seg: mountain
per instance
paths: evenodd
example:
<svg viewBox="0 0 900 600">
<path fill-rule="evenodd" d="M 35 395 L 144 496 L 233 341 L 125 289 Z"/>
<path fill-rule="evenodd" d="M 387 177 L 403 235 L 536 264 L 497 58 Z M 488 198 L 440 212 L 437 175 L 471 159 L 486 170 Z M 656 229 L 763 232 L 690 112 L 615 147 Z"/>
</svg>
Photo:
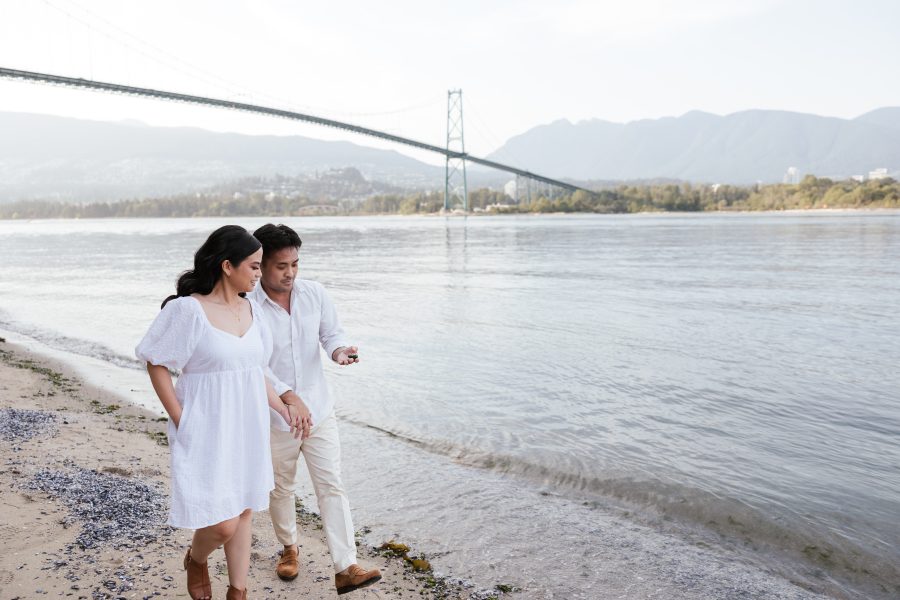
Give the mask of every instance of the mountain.
<svg viewBox="0 0 900 600">
<path fill-rule="evenodd" d="M 857 117 L 855 121 L 866 123 L 882 127 L 900 129 L 900 107 L 887 107 L 874 110 Z"/>
<path fill-rule="evenodd" d="M 421 162 L 391 150 L 374 149 L 348 142 L 319 140 L 298 136 L 248 135 L 212 132 L 196 128 L 152 127 L 136 121 L 101 122 L 25 113 L 0 112 L 0 202 L 28 198 L 57 198 L 67 200 L 112 200 L 130 197 L 146 197 L 189 192 L 249 177 L 282 175 L 289 177 L 305 176 L 331 169 L 355 167 L 366 177 L 403 187 L 439 187 L 443 181 L 443 168 Z"/>
<path fill-rule="evenodd" d="M 882 108 L 850 120 L 783 111 L 750 110 L 722 116 L 696 111 L 677 117 L 635 121 L 623 124 L 600 120 L 592 120 L 573 123 L 563 120 L 536 127 L 511 139 L 488 158 L 501 162 L 505 161 L 551 177 L 581 180 L 623 180 L 669 178 L 691 181 L 743 184 L 758 182 L 781 182 L 788 168 L 793 166 L 802 174 L 841 178 L 866 174 L 877 167 L 887 168 L 889 173 L 900 174 L 900 108 Z"/>
<path fill-rule="evenodd" d="M 23 113 L 0 112 L 0 202 L 37 198 L 83 201 L 149 197 L 206 190 L 253 178 L 281 176 L 291 179 L 294 192 L 308 196 L 310 184 L 318 196 L 346 193 L 345 187 L 327 188 L 332 176 L 320 178 L 319 174 L 355 168 L 372 185 L 354 184 L 353 189 L 443 189 L 443 167 L 426 164 L 392 150 L 375 149 L 348 142 L 324 141 L 298 136 L 249 135 L 212 132 L 196 128 L 152 127 L 137 121 L 105 122 Z M 511 139 L 487 158 L 521 167 L 545 176 L 591 182 L 596 185 L 630 181 L 685 181 L 739 184 L 781 182 L 789 166 L 804 174 L 841 178 L 865 174 L 876 168 L 886 168 L 891 176 L 900 177 L 900 107 L 879 108 L 851 120 L 783 111 L 751 110 L 720 116 L 695 110 L 679 117 L 640 120 L 622 124 L 597 119 L 575 123 L 563 120 L 534 128 Z M 509 174 L 469 165 L 469 188 L 501 184 L 511 178 Z"/>
</svg>

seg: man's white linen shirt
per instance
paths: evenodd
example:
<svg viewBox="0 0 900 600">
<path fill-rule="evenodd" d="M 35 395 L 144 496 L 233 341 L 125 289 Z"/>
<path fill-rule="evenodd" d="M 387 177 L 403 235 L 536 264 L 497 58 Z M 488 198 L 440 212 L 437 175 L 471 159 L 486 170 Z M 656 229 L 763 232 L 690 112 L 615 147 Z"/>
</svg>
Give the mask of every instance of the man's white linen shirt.
<svg viewBox="0 0 900 600">
<path fill-rule="evenodd" d="M 301 398 L 311 412 L 314 427 L 331 414 L 335 408 L 324 377 L 320 344 L 329 360 L 337 348 L 349 345 L 332 301 L 321 284 L 309 280 L 295 279 L 290 299 L 290 314 L 268 297 L 260 282 L 248 295 L 256 301 L 272 333 L 273 349 L 269 362 L 268 376 L 276 393 L 280 396 L 291 389 Z M 282 418 L 273 416 L 272 424 L 283 430 L 289 429 Z"/>
</svg>

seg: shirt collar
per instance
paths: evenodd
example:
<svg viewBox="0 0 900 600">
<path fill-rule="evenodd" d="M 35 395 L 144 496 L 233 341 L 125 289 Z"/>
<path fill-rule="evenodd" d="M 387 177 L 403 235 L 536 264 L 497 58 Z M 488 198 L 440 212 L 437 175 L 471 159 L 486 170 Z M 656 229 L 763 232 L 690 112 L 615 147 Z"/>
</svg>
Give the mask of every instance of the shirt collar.
<svg viewBox="0 0 900 600">
<path fill-rule="evenodd" d="M 257 291 L 261 301 L 264 303 L 267 302 L 275 306 L 279 306 L 278 303 L 272 300 L 266 291 L 261 282 L 259 282 Z M 292 296 L 292 302 L 293 300 L 293 293 Z"/>
<path fill-rule="evenodd" d="M 293 283 L 290 301 L 292 307 L 299 299 L 300 295 L 306 292 L 305 287 L 298 285 L 301 279 L 297 278 Z M 262 297 L 262 302 L 268 302 L 274 306 L 281 308 L 278 303 L 271 299 L 260 282 L 258 285 L 258 292 Z"/>
</svg>

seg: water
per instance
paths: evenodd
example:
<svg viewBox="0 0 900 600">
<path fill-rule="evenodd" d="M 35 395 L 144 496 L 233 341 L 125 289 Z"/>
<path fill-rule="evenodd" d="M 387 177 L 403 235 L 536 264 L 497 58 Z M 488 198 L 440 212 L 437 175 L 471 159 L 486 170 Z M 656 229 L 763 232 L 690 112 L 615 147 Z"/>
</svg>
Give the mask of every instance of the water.
<svg viewBox="0 0 900 600">
<path fill-rule="evenodd" d="M 900 212 L 735 215 L 665 215 L 466 218 L 285 218 L 302 236 L 301 276 L 319 280 L 330 292 L 363 360 L 358 366 L 328 370 L 343 425 L 345 469 L 356 521 L 371 526 L 370 543 L 397 536 L 434 556 L 433 564 L 444 572 L 471 576 L 480 586 L 514 582 L 534 598 L 659 597 L 795 597 L 886 598 L 900 593 L 900 371 L 896 368 L 900 339 Z M 18 339 L 89 358 L 77 361 L 134 401 L 157 406 L 131 351 L 200 242 L 226 219 L 142 220 L 0 222 L 0 326 Z M 241 220 L 251 230 L 265 221 Z"/>
</svg>

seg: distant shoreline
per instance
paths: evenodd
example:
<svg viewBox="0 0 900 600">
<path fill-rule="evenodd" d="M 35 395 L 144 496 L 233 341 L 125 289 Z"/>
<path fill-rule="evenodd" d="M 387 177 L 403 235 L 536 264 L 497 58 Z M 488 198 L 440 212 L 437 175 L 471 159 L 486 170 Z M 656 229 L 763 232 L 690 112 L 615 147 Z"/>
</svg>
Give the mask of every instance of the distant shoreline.
<svg viewBox="0 0 900 600">
<path fill-rule="evenodd" d="M 517 198 L 500 190 L 484 188 L 471 191 L 466 195 L 468 215 L 565 213 L 572 214 L 629 214 L 649 212 L 693 213 L 700 212 L 878 209 L 900 208 L 900 183 L 890 178 L 863 181 L 836 181 L 808 176 L 799 183 L 752 186 L 673 184 L 633 186 L 627 185 L 590 191 L 579 189 L 573 192 L 545 190 Z M 0 204 L 0 219 L 144 217 L 250 217 L 391 215 L 441 215 L 445 205 L 444 194 L 433 190 L 396 192 L 362 197 L 315 197 L 276 193 L 272 191 L 245 192 L 239 187 L 206 192 L 185 193 L 164 197 L 123 200 L 112 202 L 68 203 L 44 200 L 26 200 Z M 462 196 L 453 196 L 448 205 L 461 208 Z"/>
<path fill-rule="evenodd" d="M 461 217 L 484 218 L 517 216 L 524 217 L 597 216 L 654 216 L 723 215 L 727 214 L 740 215 L 792 215 L 815 214 L 859 214 L 863 213 L 896 214 L 900 215 L 900 208 L 888 207 L 829 207 L 820 208 L 764 209 L 759 210 L 741 209 L 683 211 L 673 211 L 651 210 L 635 212 L 615 212 L 605 213 L 585 211 L 579 212 L 501 212 L 491 211 L 479 212 L 423 213 L 401 214 L 396 213 L 338 214 L 273 215 L 261 214 L 172 216 L 168 215 L 152 216 L 137 215 L 133 216 L 112 215 L 103 217 L 59 216 L 29 217 L 11 217 L 0 215 L 0 222 L 68 220 L 75 221 L 84 220 L 203 219 L 214 218 L 218 219 L 265 218 L 344 218 L 389 217 L 420 218 L 457 218 Z"/>
</svg>

